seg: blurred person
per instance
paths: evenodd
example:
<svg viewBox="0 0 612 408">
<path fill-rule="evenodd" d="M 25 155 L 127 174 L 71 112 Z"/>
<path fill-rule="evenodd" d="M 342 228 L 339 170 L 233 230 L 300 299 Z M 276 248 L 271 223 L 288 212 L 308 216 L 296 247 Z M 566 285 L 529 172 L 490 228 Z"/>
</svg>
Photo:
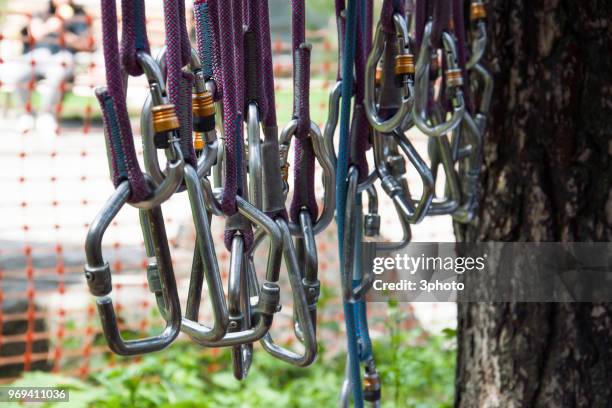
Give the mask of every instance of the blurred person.
<svg viewBox="0 0 612 408">
<path fill-rule="evenodd" d="M 39 130 L 53 132 L 57 130 L 56 108 L 62 96 L 62 84 L 68 81 L 74 74 L 76 52 L 93 52 L 93 44 L 91 37 L 90 19 L 83 7 L 77 5 L 71 0 L 50 0 L 47 9 L 33 15 L 28 24 L 21 32 L 24 46 L 23 54 L 16 60 L 5 64 L 2 82 L 14 85 L 16 93 L 24 109 L 31 95 L 32 84 L 43 77 L 47 82 L 47 87 L 41 91 L 40 107 L 37 113 L 36 126 Z M 18 126 L 22 131 L 30 129 L 34 126 L 34 117 L 28 108 L 20 118 Z"/>
</svg>

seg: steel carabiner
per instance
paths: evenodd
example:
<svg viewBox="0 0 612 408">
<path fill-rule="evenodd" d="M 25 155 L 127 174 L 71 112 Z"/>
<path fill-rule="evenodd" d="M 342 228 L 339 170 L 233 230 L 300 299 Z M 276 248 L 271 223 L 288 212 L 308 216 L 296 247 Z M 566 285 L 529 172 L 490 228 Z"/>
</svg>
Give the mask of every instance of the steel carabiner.
<svg viewBox="0 0 612 408">
<path fill-rule="evenodd" d="M 323 209 L 320 216 L 313 224 L 313 233 L 316 235 L 325 229 L 333 219 L 335 208 L 335 171 L 331 160 L 330 155 L 325 146 L 325 141 L 317 125 L 311 121 L 310 126 L 309 139 L 312 144 L 315 157 L 323 171 L 322 180 L 324 188 Z M 281 168 L 285 167 L 288 162 L 288 157 L 291 140 L 297 130 L 298 121 L 295 119 L 288 123 L 286 127 L 282 130 L 279 140 L 279 146 L 280 162 Z M 288 221 L 288 226 L 292 235 L 297 236 L 302 236 L 302 228 L 298 225 Z M 285 180 L 284 193 L 286 195 L 289 188 Z"/>
<path fill-rule="evenodd" d="M 214 249 L 214 243 L 210 227 L 210 222 L 206 209 L 206 203 L 201 180 L 203 173 L 208 173 L 210 157 L 216 158 L 216 135 L 214 131 L 214 119 L 204 117 L 204 127 L 212 125 L 212 130 L 206 131 L 214 136 L 215 142 L 206 145 L 210 150 L 204 150 L 202 155 L 198 158 L 198 169 L 193 168 L 190 164 L 184 164 L 182 178 L 188 194 L 192 216 L 196 231 L 196 245 L 192 267 L 189 292 L 185 320 L 195 320 L 201 297 L 202 281 L 205 275 L 212 306 L 214 326 L 208 331 L 201 331 L 198 336 L 213 340 L 217 340 L 225 335 L 229 322 L 229 317 L 219 270 Z M 145 163 L 145 167 L 148 172 L 162 178 L 162 182 L 166 176 L 160 171 L 155 146 L 151 143 L 152 137 L 143 137 Z M 156 128 L 158 119 L 145 113 L 154 109 L 146 101 L 143 110 L 143 130 L 147 136 L 151 130 L 151 122 Z M 155 62 L 150 62 L 150 70 L 157 72 L 156 80 L 163 84 L 163 69 L 159 68 Z M 192 63 L 194 70 L 200 69 L 197 56 L 192 52 Z M 164 304 L 159 290 L 153 290 L 156 286 L 152 284 L 152 290 L 157 294 L 158 304 Z M 155 265 L 150 265 L 149 274 L 155 283 Z M 155 104 L 164 93 L 162 88 L 161 93 L 148 101 Z M 146 243 L 148 231 L 143 229 Z M 214 117 L 214 110 L 205 113 Z M 199 108 L 194 104 L 194 112 Z M 201 158 L 206 155 L 209 160 Z M 163 308 L 159 310 L 165 315 Z M 165 60 L 163 51 L 161 57 Z M 204 85 L 202 81 L 200 88 Z"/>
<path fill-rule="evenodd" d="M 261 285 L 257 303 L 254 309 L 252 320 L 256 326 L 235 332 L 229 332 L 216 341 L 205 338 L 210 329 L 196 322 L 183 320 L 182 331 L 188 335 L 198 344 L 209 347 L 218 347 L 235 346 L 260 340 L 268 331 L 272 323 L 274 314 L 278 311 L 280 299 L 280 289 L 278 283 L 282 252 L 282 237 L 278 225 L 262 212 L 238 195 L 236 201 L 239 213 L 243 215 L 269 237 L 269 248 L 265 282 Z"/>
<path fill-rule="evenodd" d="M 248 162 L 249 194 L 249 201 L 256 207 L 261 210 L 263 207 L 263 174 L 262 161 L 259 114 L 256 102 L 252 102 L 248 104 L 247 113 L 247 120 Z"/>
<path fill-rule="evenodd" d="M 123 181 L 116 190 L 90 226 L 85 245 L 86 257 L 85 274 L 90 291 L 93 295 L 97 296 L 97 305 L 103 331 L 110 349 L 120 355 L 135 355 L 157 351 L 166 347 L 174 341 L 178 335 L 181 327 L 181 315 L 180 302 L 170 256 L 161 207 L 156 207 L 147 211 L 145 217 L 151 231 L 152 244 L 156 255 L 160 273 L 161 286 L 164 298 L 166 302 L 167 314 L 166 326 L 162 333 L 156 336 L 135 340 L 123 340 L 121 335 L 112 301 L 109 295 L 112 290 L 110 265 L 104 259 L 102 253 L 102 239 L 106 230 L 116 216 L 127 201 L 130 194 L 129 181 Z"/>
<path fill-rule="evenodd" d="M 435 125 L 431 126 L 427 123 L 432 121 L 428 116 L 430 92 L 429 88 L 430 84 L 431 54 L 431 37 L 433 24 L 430 20 L 425 26 L 422 42 L 416 66 L 414 106 L 412 115 L 415 125 L 424 133 L 429 136 L 438 137 L 445 135 L 459 125 L 466 108 L 462 90 L 463 82 L 462 71 L 457 62 L 457 52 L 455 40 L 452 35 L 447 32 L 442 32 L 442 40 L 447 64 L 446 75 L 446 83 L 453 109 L 452 116 L 448 121 L 443 121 L 446 115 L 442 115 L 441 121 Z"/>
<path fill-rule="evenodd" d="M 480 62 L 485 51 L 487 43 L 486 19 L 487 15 L 485 6 L 482 0 L 472 0 L 470 7 L 470 20 L 473 25 L 472 29 L 473 35 L 470 58 L 466 64 L 466 68 L 470 70 L 477 64 Z"/>
<path fill-rule="evenodd" d="M 334 137 L 339 117 L 339 109 L 342 90 L 342 81 L 337 81 L 330 91 L 328 103 L 328 115 L 323 134 L 325 148 L 327 152 L 333 168 L 335 169 L 337 164 L 337 157 L 334 145 Z M 376 171 L 372 170 L 368 176 L 359 184 L 359 191 L 363 191 L 372 186 L 376 179 Z"/>
<path fill-rule="evenodd" d="M 189 66 L 194 74 L 195 84 L 192 109 L 194 130 L 196 134 L 195 146 L 198 154 L 197 170 L 199 177 L 203 177 L 209 173 L 211 168 L 217 161 L 218 142 L 215 127 L 215 108 L 212 96 L 205 86 L 204 80 L 200 63 L 196 53 L 193 49 Z M 161 88 L 161 97 L 148 97 L 144 102 L 141 113 L 141 131 L 143 135 L 143 154 L 145 166 L 152 177 L 157 183 L 162 183 L 167 176 L 160 168 L 157 155 L 156 146 L 154 142 L 155 134 L 155 125 L 152 115 L 152 107 L 165 102 L 166 98 L 166 91 L 164 85 L 164 79 L 166 75 L 165 46 L 157 57 L 157 62 L 150 61 L 151 57 L 147 63 L 154 75 L 149 81 L 155 80 Z"/>
<path fill-rule="evenodd" d="M 305 294 L 309 312 L 315 334 L 316 334 L 317 310 L 317 305 L 320 293 L 320 283 L 318 279 L 318 257 L 315 239 L 315 235 L 310 214 L 308 211 L 302 210 L 299 215 L 300 225 L 302 232 L 302 237 L 296 237 L 296 250 L 299 265 L 303 265 L 302 286 Z M 304 343 L 304 335 L 300 326 L 294 308 L 294 332 L 300 341 Z"/>
<path fill-rule="evenodd" d="M 413 76 L 415 72 L 414 57 L 410 50 L 410 41 L 408 25 L 404 16 L 397 13 L 393 15 L 395 34 L 397 41 L 393 41 L 391 34 L 383 32 L 382 23 L 378 23 L 374 37 L 372 49 L 366 63 L 364 105 L 368 120 L 375 131 L 389 133 L 400 126 L 406 116 L 410 115 L 413 105 Z M 397 88 L 397 83 L 401 83 L 401 99 L 396 111 L 392 116 L 386 119 L 382 118 L 376 103 L 376 68 L 384 53 L 383 68 L 385 72 L 397 77 L 400 81 L 393 81 L 393 86 Z M 396 54 L 392 65 L 390 56 Z"/>
<path fill-rule="evenodd" d="M 306 296 L 304 284 L 299 265 L 295 247 L 287 222 L 283 219 L 279 217 L 275 221 L 281 233 L 283 245 L 283 258 L 287 267 L 288 275 L 291 288 L 295 313 L 297 319 L 296 323 L 299 327 L 298 332 L 304 347 L 304 351 L 300 353 L 287 349 L 275 343 L 270 332 L 266 333 L 260 341 L 264 349 L 274 356 L 284 361 L 297 366 L 304 367 L 309 365 L 316 359 L 317 353 L 317 346 L 316 335 L 312 318 L 310 312 L 309 303 Z M 316 303 L 316 297 L 314 299 Z"/>
<path fill-rule="evenodd" d="M 388 135 L 384 135 L 378 132 L 374 132 L 374 148 L 375 166 L 381 181 L 381 185 L 386 194 L 391 198 L 399 210 L 400 216 L 407 222 L 412 224 L 420 222 L 428 212 L 433 200 L 434 186 L 434 180 L 431 172 L 414 147 L 402 131 L 397 130 Z M 394 139 L 417 171 L 421 179 L 422 185 L 422 192 L 420 198 L 416 199 L 408 196 L 407 188 L 400 183 L 390 169 L 389 166 L 385 149 L 385 139 L 391 137 Z"/>
<path fill-rule="evenodd" d="M 154 189 L 152 194 L 145 200 L 129 204 L 139 209 L 150 209 L 158 206 L 175 193 L 181 184 L 184 161 L 176 133 L 178 126 L 174 105 L 166 103 L 164 95 L 164 82 L 157 65 L 153 59 L 147 52 L 139 51 L 136 60 L 143 71 L 148 81 L 151 98 L 157 102 L 152 114 L 159 118 L 159 124 L 155 131 L 159 147 L 164 149 L 168 161 L 165 178 L 158 180 L 152 175 Z M 104 105 L 110 99 L 104 88 L 98 88 L 95 93 Z M 153 142 L 153 138 L 143 137 L 143 143 Z M 124 72 L 124 80 L 127 84 L 128 75 Z"/>
<path fill-rule="evenodd" d="M 245 330 L 251 327 L 251 308 L 248 284 L 247 266 L 246 257 L 244 249 L 244 242 L 242 236 L 238 233 L 232 238 L 228 286 L 228 299 L 230 318 L 229 333 L 235 333 L 241 330 Z M 252 361 L 253 347 L 252 343 L 246 343 L 244 344 L 236 345 L 232 347 L 232 352 L 233 370 L 235 378 L 239 380 L 246 378 Z"/>
</svg>

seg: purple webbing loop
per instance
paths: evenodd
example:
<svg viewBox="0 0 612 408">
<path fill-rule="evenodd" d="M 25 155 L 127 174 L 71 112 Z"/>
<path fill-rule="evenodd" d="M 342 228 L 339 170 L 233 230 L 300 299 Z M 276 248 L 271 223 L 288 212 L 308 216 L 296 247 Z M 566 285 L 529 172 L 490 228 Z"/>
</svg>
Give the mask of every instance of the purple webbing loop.
<svg viewBox="0 0 612 408">
<path fill-rule="evenodd" d="M 428 16 L 427 15 L 427 0 L 416 0 L 414 11 L 415 17 L 415 39 L 417 50 L 420 48 L 422 42 L 423 34 Z"/>
<path fill-rule="evenodd" d="M 194 166 L 198 165 L 193 144 L 190 120 L 185 120 L 186 116 L 191 116 L 191 95 L 185 99 L 184 89 L 190 85 L 189 79 L 183 76 L 182 67 L 188 64 L 191 56 L 191 48 L 187 34 L 184 5 L 184 0 L 165 0 L 163 5 L 166 36 L 167 92 L 171 103 L 175 105 L 180 125 L 179 134 L 180 138 L 179 142 L 186 162 Z"/>
<path fill-rule="evenodd" d="M 122 11 L 121 57 L 124 68 L 129 75 L 136 76 L 142 75 L 143 71 L 138 63 L 137 54 L 140 50 L 150 54 L 150 50 L 149 45 L 146 28 L 146 17 L 144 0 L 134 0 L 132 1 L 122 1 L 121 5 Z"/>
<path fill-rule="evenodd" d="M 317 220 L 318 210 L 314 187 L 315 155 L 311 140 L 309 140 L 311 124 L 309 106 L 310 56 L 310 47 L 305 41 L 306 36 L 305 23 L 305 0 L 292 0 L 292 39 L 294 70 L 293 80 L 294 88 L 294 105 L 293 114 L 298 123 L 295 134 L 294 167 L 294 192 L 289 212 L 291 219 L 294 223 L 299 223 L 299 213 L 304 209 L 308 210 L 312 219 Z"/>
<path fill-rule="evenodd" d="M 366 154 L 367 150 L 371 147 L 369 140 L 371 130 L 362 103 L 365 96 L 365 67 L 368 55 L 368 51 L 371 47 L 371 37 L 367 33 L 372 31 L 372 27 L 368 21 L 368 9 L 370 9 L 370 16 L 372 1 L 367 1 L 365 13 L 360 12 L 362 2 L 358 2 L 357 7 L 358 9 L 356 54 L 355 69 L 355 102 L 353 118 L 352 119 L 350 137 L 354 137 L 350 144 L 352 147 L 350 154 L 349 160 L 358 167 L 359 173 L 359 181 L 362 182 L 367 178 L 369 172 Z M 366 30 L 362 30 L 363 26 L 362 16 L 365 16 Z"/>
<path fill-rule="evenodd" d="M 397 13 L 401 14 L 403 17 L 405 14 L 405 7 L 404 0 L 384 0 L 381 11 L 381 23 L 383 31 L 390 33 L 395 33 L 395 27 L 393 19 L 393 15 Z"/>
<path fill-rule="evenodd" d="M 113 180 L 116 188 L 122 181 L 124 176 L 118 173 L 117 161 L 122 159 L 127 175 L 131 192 L 129 202 L 138 202 L 144 200 L 152 193 L 139 166 L 133 140 L 131 128 L 125 98 L 125 90 L 123 86 L 124 79 L 121 69 L 119 48 L 117 34 L 117 12 L 115 0 L 101 0 L 103 47 L 107 88 L 107 95 L 112 100 L 117 124 L 121 138 L 120 152 L 113 149 L 108 149 L 112 154 L 111 160 L 113 173 Z M 108 130 L 104 135 L 109 136 Z M 107 139 L 107 143 L 112 143 Z"/>
<path fill-rule="evenodd" d="M 292 0 L 292 43 L 294 70 L 294 98 L 293 113 L 298 122 L 296 136 L 299 139 L 307 138 L 310 127 L 309 102 L 310 64 L 310 47 L 306 44 L 305 15 L 305 0 Z"/>
<path fill-rule="evenodd" d="M 452 14 L 452 3 L 448 0 L 433 0 L 433 23 L 431 39 L 432 39 L 432 44 L 442 47 L 442 34 L 445 30 L 449 32 Z"/>
<path fill-rule="evenodd" d="M 221 67 L 221 62 L 220 47 L 219 43 L 220 39 L 219 32 L 217 8 L 216 2 L 209 0 L 197 0 L 208 3 L 209 11 L 209 18 L 212 41 L 211 43 L 212 51 L 212 65 L 213 79 L 216 85 L 215 90 L 215 95 L 213 95 L 215 102 L 221 101 L 223 93 L 221 82 L 222 82 Z"/>
<path fill-rule="evenodd" d="M 257 14 L 257 26 L 256 35 L 258 40 L 259 50 L 259 66 L 262 74 L 259 83 L 260 109 L 260 113 L 263 124 L 267 127 L 277 127 L 274 87 L 273 66 L 271 43 L 268 0 L 262 0 L 258 2 Z"/>
<path fill-rule="evenodd" d="M 221 5 L 220 0 L 209 0 L 210 13 L 214 36 L 215 58 L 217 62 L 214 66 L 219 68 L 217 85 L 221 87 L 223 92 L 223 116 L 225 136 L 225 168 L 224 187 L 221 199 L 221 206 L 226 215 L 231 216 L 237 213 L 236 196 L 244 190 L 243 185 L 246 180 L 242 158 L 244 154 L 242 150 L 243 125 L 244 89 L 243 29 L 242 6 L 240 2 L 225 2 Z M 253 243 L 252 229 L 241 230 L 247 250 Z M 225 230 L 225 242 L 226 248 L 230 249 L 232 240 L 237 230 Z"/>
</svg>

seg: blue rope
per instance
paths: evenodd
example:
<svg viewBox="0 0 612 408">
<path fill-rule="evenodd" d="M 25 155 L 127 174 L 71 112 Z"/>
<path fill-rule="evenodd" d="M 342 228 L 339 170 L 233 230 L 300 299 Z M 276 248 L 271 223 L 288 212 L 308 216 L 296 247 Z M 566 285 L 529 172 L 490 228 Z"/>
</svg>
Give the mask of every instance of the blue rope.
<svg viewBox="0 0 612 408">
<path fill-rule="evenodd" d="M 104 104 L 108 120 L 107 127 L 109 135 L 109 139 L 112 146 L 112 151 L 114 152 L 116 159 L 114 162 L 116 166 L 119 177 L 119 180 L 128 180 L 128 175 L 122 145 L 122 139 L 118 123 L 118 119 L 115 110 L 113 101 L 110 96 L 106 95 L 104 98 Z"/>
<path fill-rule="evenodd" d="M 212 50 L 212 39 L 209 15 L 209 8 L 207 3 L 194 3 L 194 10 L 196 21 L 198 34 L 197 43 L 198 53 L 202 66 L 202 70 L 205 78 L 210 78 L 213 76 L 212 61 L 213 57 Z"/>
<path fill-rule="evenodd" d="M 146 41 L 145 27 L 140 22 L 146 20 L 143 18 L 144 12 L 144 2 L 135 1 L 133 2 L 134 6 L 133 11 L 135 15 L 135 41 L 136 49 L 141 51 L 147 49 L 148 45 Z"/>
<path fill-rule="evenodd" d="M 342 93 L 340 122 L 339 148 L 336 172 L 337 189 L 336 190 L 338 237 L 341 274 L 346 273 L 342 269 L 344 253 L 345 218 L 347 199 L 347 178 L 349 162 L 349 129 L 351 109 L 351 98 L 353 83 L 353 68 L 355 56 L 356 18 L 357 0 L 348 0 L 346 11 L 346 32 L 342 71 Z M 345 300 L 343 304 L 347 336 L 350 380 L 355 408 L 363 408 L 363 396 L 360 371 L 357 330 L 355 322 L 355 303 Z"/>
<path fill-rule="evenodd" d="M 368 360 L 372 357 L 372 347 L 367 319 L 367 314 L 366 303 L 364 299 L 360 299 L 355 303 L 354 314 L 355 323 L 360 346 L 359 351 L 360 362 L 364 362 Z M 362 268 L 362 235 L 363 231 L 362 226 L 362 198 L 360 193 L 357 193 L 355 198 L 356 204 L 356 217 L 355 221 L 356 225 L 354 263 L 353 284 L 353 288 L 358 287 L 362 282 L 363 277 Z"/>
</svg>

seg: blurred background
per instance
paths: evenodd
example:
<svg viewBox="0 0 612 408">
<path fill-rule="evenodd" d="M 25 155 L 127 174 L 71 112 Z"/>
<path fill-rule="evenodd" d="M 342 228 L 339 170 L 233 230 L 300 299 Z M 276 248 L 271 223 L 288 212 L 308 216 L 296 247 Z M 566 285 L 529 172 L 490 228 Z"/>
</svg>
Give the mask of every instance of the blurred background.
<svg viewBox="0 0 612 408">
<path fill-rule="evenodd" d="M 93 297 L 89 294 L 83 275 L 85 235 L 90 223 L 114 189 L 108 175 L 101 116 L 93 90 L 104 83 L 99 3 L 95 1 L 0 0 L 0 136 L 0 157 L 5 169 L 0 175 L 0 384 L 60 385 L 71 387 L 71 406 L 258 406 L 292 406 L 335 405 L 342 377 L 345 351 L 337 258 L 336 229 L 332 226 L 317 238 L 322 289 L 318 332 L 321 354 L 310 368 L 297 369 L 272 359 L 257 345 L 251 375 L 241 384 L 232 378 L 227 351 L 198 348 L 184 339 L 163 352 L 141 358 L 124 359 L 110 354 L 101 334 Z M 451 406 L 453 394 L 455 305 L 451 303 L 413 303 L 391 304 L 369 303 L 371 329 L 383 378 L 383 398 L 386 406 Z M 136 208 L 126 207 L 105 234 L 105 256 L 113 268 L 113 296 L 126 337 L 153 333 L 162 323 L 146 283 L 146 257 Z M 311 117 L 323 129 L 327 111 L 328 92 L 335 83 L 337 64 L 336 25 L 332 0 L 308 0 L 307 39 L 313 44 L 311 74 Z M 290 120 L 292 103 L 290 1 L 270 0 L 276 99 L 280 127 Z M 180 293 L 186 295 L 195 235 L 186 197 L 177 193 L 163 208 Z M 450 217 L 429 218 L 412 230 L 414 242 L 454 242 Z M 140 150 L 139 113 L 148 91 L 145 78 L 130 78 L 127 99 L 137 146 Z M 154 57 L 164 42 L 162 1 L 147 1 L 147 27 Z M 275 319 L 274 336 L 285 343 L 292 343 L 290 294 L 285 280 L 282 318 Z M 383 237 L 390 240 L 401 238 L 393 207 L 380 192 Z M 223 246 L 223 221 L 213 221 L 220 267 L 225 277 L 230 256 Z M 410 136 L 419 151 L 426 152 L 426 138 L 417 133 Z M 207 306 L 202 305 L 200 321 L 210 321 Z M 418 186 L 418 176 L 409 170 L 408 179 Z"/>
</svg>

